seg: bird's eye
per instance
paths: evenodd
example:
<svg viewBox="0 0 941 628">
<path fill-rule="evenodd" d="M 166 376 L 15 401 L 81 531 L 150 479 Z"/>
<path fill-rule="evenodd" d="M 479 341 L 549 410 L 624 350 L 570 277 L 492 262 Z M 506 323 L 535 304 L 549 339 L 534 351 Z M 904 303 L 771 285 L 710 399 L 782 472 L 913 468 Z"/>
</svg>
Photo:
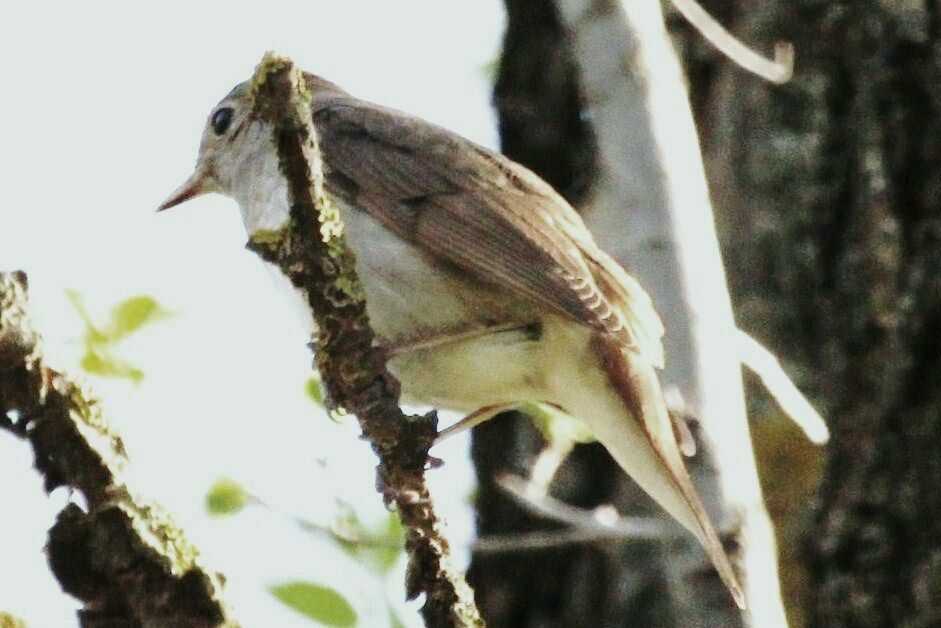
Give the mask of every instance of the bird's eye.
<svg viewBox="0 0 941 628">
<path fill-rule="evenodd" d="M 214 112 L 211 118 L 211 127 L 216 134 L 221 136 L 227 131 L 231 123 L 233 115 L 233 108 L 224 107 L 226 108 L 221 108 Z"/>
</svg>

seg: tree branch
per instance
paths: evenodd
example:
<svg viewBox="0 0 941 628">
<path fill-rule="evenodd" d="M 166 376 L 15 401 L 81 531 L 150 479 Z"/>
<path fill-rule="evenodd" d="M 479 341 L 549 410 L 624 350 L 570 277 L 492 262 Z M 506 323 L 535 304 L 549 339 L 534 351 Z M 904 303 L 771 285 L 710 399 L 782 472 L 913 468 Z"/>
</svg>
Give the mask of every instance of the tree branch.
<svg viewBox="0 0 941 628">
<path fill-rule="evenodd" d="M 623 264 L 649 290 L 667 330 L 664 342 L 668 361 L 661 377 L 665 387 L 676 386 L 698 422 L 698 455 L 690 461 L 690 473 L 715 523 L 729 532 L 735 548 L 730 553 L 746 591 L 749 609 L 742 614 L 715 593 L 722 584 L 710 571 L 707 579 L 692 576 L 706 571 L 703 553 L 693 544 L 677 544 L 661 556 L 665 589 L 678 622 L 721 625 L 778 626 L 786 623 L 776 568 L 775 537 L 763 501 L 749 435 L 740 362 L 736 353 L 736 329 L 697 138 L 681 68 L 665 28 L 661 6 L 657 0 L 554 0 L 577 66 L 583 102 L 597 138 L 598 158 L 591 199 L 582 212 L 599 245 Z"/>
<path fill-rule="evenodd" d="M 671 531 L 679 529 L 673 524 L 649 517 L 633 517 L 621 516 L 611 507 L 600 507 L 593 510 L 587 510 L 569 505 L 543 492 L 540 487 L 531 487 L 529 483 L 521 477 L 505 474 L 495 478 L 495 483 L 523 508 L 536 516 L 601 536 L 628 539 L 660 540 L 677 536 Z"/>
<path fill-rule="evenodd" d="M 424 478 L 429 449 L 435 439 L 437 418 L 432 414 L 422 417 L 404 415 L 398 406 L 399 384 L 387 373 L 382 355 L 373 350 L 373 333 L 369 325 L 362 290 L 355 273 L 352 254 L 345 244 L 341 217 L 324 192 L 322 168 L 316 131 L 312 124 L 310 97 L 301 71 L 292 62 L 269 53 L 260 63 L 251 82 L 252 116 L 272 125 L 280 169 L 286 179 L 291 219 L 276 232 L 253 233 L 247 247 L 278 267 L 306 295 L 320 331 L 315 341 L 316 364 L 323 378 L 328 406 L 354 412 L 379 459 L 377 485 L 387 504 L 394 503 L 406 528 L 406 547 L 410 560 L 406 586 L 409 599 L 426 594 L 422 612 L 428 626 L 482 626 L 470 587 L 451 562 L 448 542 L 443 536 Z"/>
<path fill-rule="evenodd" d="M 779 42 L 775 44 L 774 59 L 770 60 L 752 50 L 728 31 L 695 0 L 671 0 L 673 5 L 705 39 L 732 61 L 744 69 L 772 83 L 781 84 L 788 82 L 793 75 L 794 49 L 790 43 Z"/>
<path fill-rule="evenodd" d="M 829 440 L 829 430 L 824 420 L 783 369 L 776 356 L 753 337 L 740 329 L 736 333 L 737 349 L 741 362 L 756 374 L 783 411 L 804 433 L 811 442 L 821 446 Z"/>
<path fill-rule="evenodd" d="M 53 572 L 63 589 L 83 602 L 84 608 L 79 613 L 82 627 L 129 625 L 237 626 L 221 596 L 222 577 L 203 566 L 196 550 L 160 506 L 135 494 L 125 482 L 122 474 L 129 462 L 119 436 L 104 422 L 97 401 L 70 379 L 44 365 L 40 339 L 27 314 L 27 285 L 25 273 L 0 273 L 0 427 L 30 442 L 47 492 L 64 485 L 82 493 L 88 502 L 87 512 L 75 504 L 65 506 L 49 533 L 48 558 Z"/>
<path fill-rule="evenodd" d="M 570 528 L 564 528 L 556 530 L 539 530 L 528 532 L 490 535 L 476 539 L 472 544 L 470 548 L 472 552 L 479 555 L 490 554 L 505 554 L 525 552 L 540 552 L 548 549 L 563 548 L 579 545 L 585 545 L 632 540 L 632 537 L 628 537 L 618 530 Z"/>
</svg>

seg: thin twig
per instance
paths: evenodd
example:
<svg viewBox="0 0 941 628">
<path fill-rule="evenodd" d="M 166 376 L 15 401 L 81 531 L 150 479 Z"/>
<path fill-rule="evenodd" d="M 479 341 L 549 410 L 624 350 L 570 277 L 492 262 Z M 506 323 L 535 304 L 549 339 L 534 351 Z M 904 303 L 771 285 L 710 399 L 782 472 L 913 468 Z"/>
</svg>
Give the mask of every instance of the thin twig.
<svg viewBox="0 0 941 628">
<path fill-rule="evenodd" d="M 537 494 L 546 495 L 555 476 L 559 469 L 576 445 L 576 440 L 564 439 L 550 439 L 549 443 L 538 454 L 530 470 L 527 491 L 531 494 Z"/>
<path fill-rule="evenodd" d="M 829 438 L 829 430 L 824 420 L 784 371 L 775 355 L 754 338 L 739 328 L 736 332 L 736 345 L 741 362 L 756 374 L 787 416 L 791 418 L 803 431 L 809 440 L 817 444 L 825 444 Z"/>
<path fill-rule="evenodd" d="M 775 44 L 773 61 L 768 59 L 748 47 L 728 31 L 699 4 L 694 0 L 671 0 L 675 7 L 703 37 L 727 57 L 741 67 L 770 82 L 780 84 L 788 82 L 793 74 L 794 50 L 790 43 L 779 42 Z"/>
<path fill-rule="evenodd" d="M 470 551 L 480 554 L 494 554 L 533 551 L 602 542 L 637 540 L 637 536 L 633 534 L 625 536 L 622 530 L 614 529 L 586 529 L 574 527 L 552 530 L 544 530 L 488 536 L 474 540 L 469 545 Z M 277 510 L 264 500 L 253 494 L 248 494 L 249 501 L 276 515 L 285 517 L 306 533 L 319 537 L 326 537 L 339 544 L 380 550 L 393 549 L 400 549 L 400 545 L 383 537 L 371 535 L 363 530 L 353 530 L 335 525 L 316 522 L 292 513 L 285 513 Z"/>
<path fill-rule="evenodd" d="M 512 534 L 491 535 L 478 539 L 472 543 L 470 550 L 477 554 L 493 554 L 535 551 L 596 543 L 636 540 L 635 535 L 625 536 L 620 530 L 602 530 L 575 528 L 566 528 L 558 530 L 535 531 Z"/>
<path fill-rule="evenodd" d="M 353 529 L 349 526 L 320 523 L 293 513 L 280 511 L 273 507 L 266 501 L 254 494 L 248 493 L 247 498 L 250 503 L 263 508 L 273 514 L 286 518 L 303 531 L 310 534 L 328 538 L 342 545 L 354 545 L 372 549 L 401 549 L 401 545 L 392 543 L 387 539 L 379 536 L 375 536 L 362 529 Z"/>
<path fill-rule="evenodd" d="M 467 415 L 465 417 L 444 429 L 438 432 L 434 442 L 436 445 L 450 438 L 466 431 L 489 420 L 501 412 L 513 409 L 515 405 L 507 405 L 505 406 L 489 406 L 482 408 Z"/>
<path fill-rule="evenodd" d="M 553 497 L 538 490 L 533 490 L 525 479 L 505 473 L 495 478 L 496 485 L 503 490 L 521 506 L 531 513 L 545 519 L 571 526 L 584 531 L 616 536 L 620 538 L 659 540 L 672 536 L 673 527 L 658 519 L 620 516 L 612 507 L 604 507 L 593 510 L 587 510 L 569 505 Z"/>
</svg>

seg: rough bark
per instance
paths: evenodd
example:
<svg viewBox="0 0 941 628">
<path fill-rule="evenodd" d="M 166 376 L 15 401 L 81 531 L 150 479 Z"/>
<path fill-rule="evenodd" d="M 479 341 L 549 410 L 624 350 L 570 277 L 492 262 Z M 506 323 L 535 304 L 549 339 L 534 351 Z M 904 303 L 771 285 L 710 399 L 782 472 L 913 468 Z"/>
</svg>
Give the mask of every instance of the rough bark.
<svg viewBox="0 0 941 628">
<path fill-rule="evenodd" d="M 711 214 L 696 144 L 677 69 L 645 66 L 649 59 L 672 54 L 656 26 L 659 10 L 649 2 L 634 5 L 652 31 L 637 33 L 638 24 L 619 22 L 620 8 L 616 2 L 561 2 L 562 15 L 549 0 L 507 1 L 508 27 L 495 93 L 504 152 L 534 169 L 584 211 L 599 240 L 650 289 L 667 322 L 668 366 L 664 382 L 677 388 L 700 423 L 700 454 L 692 465 L 697 484 L 731 539 L 753 599 L 748 621 L 765 626 L 784 624 L 775 570 L 774 543 L 751 459 L 738 365 L 729 343 L 721 344 L 733 326 L 715 239 L 710 246 Z M 494 625 L 732 625 L 742 622 L 694 540 L 687 543 L 656 545 L 635 543 L 502 557 L 476 556 L 471 572 L 485 616 Z M 493 422 L 476 431 L 474 455 L 481 484 L 478 506 L 481 535 L 531 529 L 533 521 L 521 515 L 487 479 L 499 467 L 525 468 L 540 443 L 521 423 Z M 612 502 L 626 511 L 660 513 L 598 448 L 584 448 L 563 468 L 555 485 L 556 495 L 586 506 Z M 502 456 L 491 449 L 498 442 L 517 444 Z M 688 239 L 704 245 L 691 251 Z M 666 123 L 655 118 L 672 111 Z M 651 91 L 661 100 L 652 104 Z"/>
<path fill-rule="evenodd" d="M 62 510 L 50 532 L 47 552 L 51 570 L 65 591 L 79 599 L 85 607 L 78 613 L 81 625 L 88 628 L 122 626 L 233 626 L 237 625 L 221 596 L 222 576 L 207 569 L 183 533 L 158 505 L 139 496 L 124 481 L 123 474 L 128 462 L 120 437 L 107 425 L 93 396 L 70 379 L 44 365 L 40 339 L 27 314 L 27 285 L 24 273 L 0 273 L 0 427 L 30 442 L 35 454 L 35 466 L 44 478 L 46 491 L 64 486 L 81 492 L 87 502 L 87 511 L 72 503 Z"/>
<path fill-rule="evenodd" d="M 709 563 L 695 542 L 669 548 L 661 556 L 673 620 L 678 624 L 780 626 L 785 624 L 777 574 L 774 536 L 762 498 L 749 435 L 734 321 L 699 147 L 683 76 L 657 0 L 556 0 L 560 15 L 570 34 L 586 111 L 598 137 L 599 161 L 591 202 L 583 211 L 600 244 L 633 272 L 650 292 L 668 330 L 664 340 L 668 361 L 662 377 L 665 388 L 681 392 L 683 410 L 695 420 L 699 453 L 690 465 L 694 480 L 719 529 L 724 531 L 750 606 L 741 616 L 729 605 Z"/>
<path fill-rule="evenodd" d="M 797 51 L 796 75 L 783 89 L 756 84 L 736 70 L 698 53 L 692 63 L 705 70 L 694 80 L 710 174 L 720 210 L 720 224 L 740 321 L 791 363 L 793 373 L 822 401 L 831 420 L 832 438 L 805 552 L 810 576 L 804 607 L 810 625 L 927 626 L 941 623 L 941 460 L 936 453 L 941 434 L 941 185 L 941 14 L 935 1 L 792 2 L 778 0 L 760 3 L 716 2 L 745 41 L 764 47 L 777 38 L 793 41 Z"/>
<path fill-rule="evenodd" d="M 317 366 L 324 382 L 328 407 L 353 412 L 379 459 L 377 485 L 387 504 L 394 504 L 405 527 L 409 566 L 406 585 L 409 600 L 425 594 L 422 612 L 426 624 L 432 628 L 482 625 L 471 591 L 460 572 L 452 564 L 449 549 L 425 483 L 424 471 L 428 462 L 428 451 L 436 435 L 436 417 L 406 417 L 398 406 L 399 385 L 386 371 L 382 354 L 373 349 L 373 333 L 369 325 L 363 293 L 355 274 L 352 255 L 345 243 L 340 215 L 325 196 L 319 147 L 311 116 L 310 99 L 302 74 L 290 61 L 268 54 L 257 69 L 251 83 L 252 115 L 271 123 L 281 171 L 287 181 L 291 220 L 277 233 L 253 234 L 248 247 L 266 260 L 279 266 L 292 283 L 306 294 L 319 330 L 314 343 Z"/>
</svg>

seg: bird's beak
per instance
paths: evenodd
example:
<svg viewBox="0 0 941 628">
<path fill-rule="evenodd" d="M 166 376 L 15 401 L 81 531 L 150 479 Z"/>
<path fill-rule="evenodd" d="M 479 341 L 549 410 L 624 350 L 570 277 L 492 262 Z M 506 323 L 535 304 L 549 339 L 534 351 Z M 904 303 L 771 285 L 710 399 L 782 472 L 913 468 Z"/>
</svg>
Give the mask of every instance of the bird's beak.
<svg viewBox="0 0 941 628">
<path fill-rule="evenodd" d="M 178 188 L 158 207 L 157 212 L 171 208 L 196 197 L 207 193 L 215 191 L 216 187 L 211 174 L 207 170 L 198 169 Z"/>
</svg>

